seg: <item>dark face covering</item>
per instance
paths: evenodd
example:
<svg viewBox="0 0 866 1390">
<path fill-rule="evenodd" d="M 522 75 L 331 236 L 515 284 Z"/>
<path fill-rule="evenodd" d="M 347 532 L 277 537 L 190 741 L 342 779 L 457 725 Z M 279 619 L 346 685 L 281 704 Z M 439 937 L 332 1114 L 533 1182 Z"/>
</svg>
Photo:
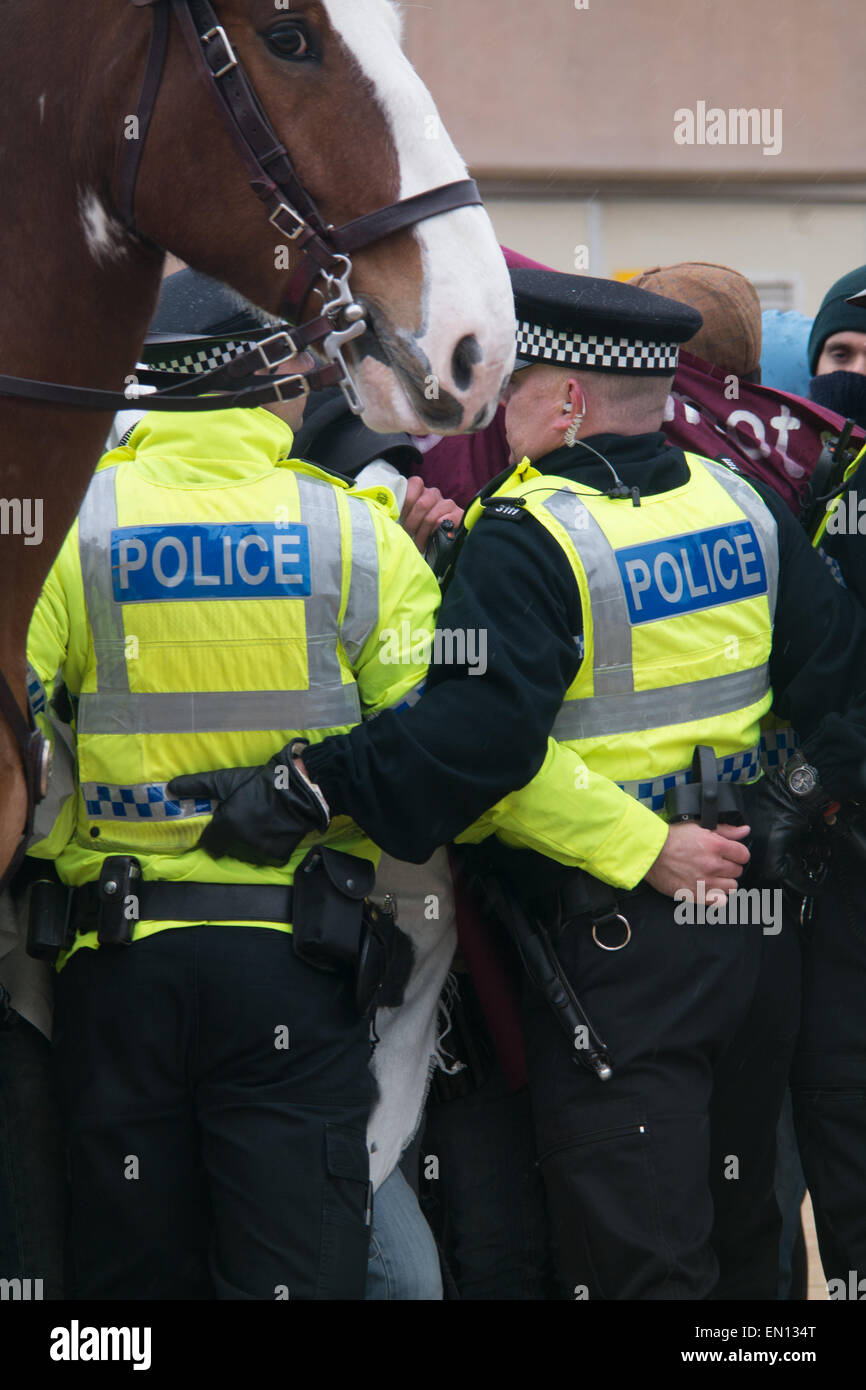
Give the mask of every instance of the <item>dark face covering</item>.
<svg viewBox="0 0 866 1390">
<path fill-rule="evenodd" d="M 861 427 L 866 428 L 866 375 L 856 372 L 837 371 L 812 378 L 810 385 L 810 399 L 836 412 L 843 417 L 852 419 Z"/>
</svg>

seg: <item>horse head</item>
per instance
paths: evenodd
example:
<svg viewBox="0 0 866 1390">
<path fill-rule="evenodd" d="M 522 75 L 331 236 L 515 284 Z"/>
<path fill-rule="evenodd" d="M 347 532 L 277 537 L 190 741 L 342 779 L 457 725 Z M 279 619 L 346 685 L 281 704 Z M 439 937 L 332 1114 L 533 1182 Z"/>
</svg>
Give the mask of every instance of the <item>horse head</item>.
<svg viewBox="0 0 866 1390">
<path fill-rule="evenodd" d="M 299 181 L 327 223 L 338 228 L 363 215 L 438 186 L 466 178 L 465 166 L 440 122 L 432 98 L 401 50 L 399 14 L 389 0 L 290 0 L 218 0 L 218 20 L 280 142 L 286 147 Z M 373 428 L 450 433 L 480 428 L 489 422 L 513 362 L 514 320 L 509 278 L 488 216 L 481 206 L 465 206 L 404 228 L 352 254 L 351 295 L 365 310 L 368 330 L 345 349 L 364 407 L 364 421 Z M 166 65 L 138 173 L 134 210 L 139 233 L 199 269 L 226 282 L 254 304 L 272 314 L 285 314 L 287 286 L 301 259 L 289 242 L 274 229 L 250 188 L 238 153 L 194 68 L 176 23 L 170 33 Z M 127 11 L 127 37 L 139 25 L 138 70 L 142 71 L 149 0 L 135 0 L 142 9 Z M 319 289 L 306 290 L 305 313 L 320 313 Z"/>
</svg>

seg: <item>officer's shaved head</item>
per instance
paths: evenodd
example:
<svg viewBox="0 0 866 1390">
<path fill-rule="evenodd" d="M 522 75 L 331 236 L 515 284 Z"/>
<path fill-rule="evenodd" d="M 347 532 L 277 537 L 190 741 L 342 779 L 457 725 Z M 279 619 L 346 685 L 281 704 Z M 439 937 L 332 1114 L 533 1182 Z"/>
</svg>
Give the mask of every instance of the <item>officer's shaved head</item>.
<svg viewBox="0 0 866 1390">
<path fill-rule="evenodd" d="M 605 423 L 602 428 L 596 424 L 595 432 L 610 432 L 628 435 L 653 431 L 661 427 L 665 406 L 673 384 L 674 376 L 647 376 L 627 373 L 575 372 L 559 369 L 557 373 L 563 384 L 572 376 L 580 382 L 589 408 L 587 414 L 596 419 L 603 416 Z"/>
<path fill-rule="evenodd" d="M 534 461 L 565 445 L 564 428 L 574 419 L 577 439 L 605 433 L 633 435 L 657 431 L 661 428 L 666 402 L 673 383 L 673 374 L 660 376 L 645 374 L 583 371 L 546 364 L 536 364 L 514 373 L 506 394 L 506 431 L 511 452 L 516 462 L 525 456 Z"/>
</svg>

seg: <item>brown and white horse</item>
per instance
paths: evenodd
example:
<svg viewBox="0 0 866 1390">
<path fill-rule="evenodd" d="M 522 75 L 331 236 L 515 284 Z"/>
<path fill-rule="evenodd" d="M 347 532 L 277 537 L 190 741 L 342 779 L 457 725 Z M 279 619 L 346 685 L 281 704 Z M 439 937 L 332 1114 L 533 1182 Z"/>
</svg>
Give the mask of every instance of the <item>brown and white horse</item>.
<svg viewBox="0 0 866 1390">
<path fill-rule="evenodd" d="M 0 226 L 0 374 L 117 390 L 133 367 L 156 301 L 165 250 L 228 284 L 254 304 L 278 315 L 298 256 L 274 228 L 251 190 L 244 165 L 193 65 L 173 1 L 164 68 L 136 175 L 133 232 L 121 216 L 118 180 L 128 139 L 140 137 L 133 119 L 148 62 L 153 0 L 4 0 L 0 24 L 5 79 L 0 87 L 0 173 L 3 211 Z M 424 190 L 465 178 L 465 167 L 440 123 L 431 97 L 401 51 L 399 16 L 389 0 L 215 0 L 216 16 L 263 109 L 326 223 L 338 226 Z M 513 308 L 506 268 L 484 208 L 468 206 L 420 221 L 352 254 L 351 294 L 366 308 L 370 330 L 345 349 L 372 428 L 454 433 L 486 425 L 513 363 Z M 0 665 L 22 710 L 26 709 L 24 652 L 29 619 L 46 573 L 72 523 L 109 425 L 109 415 L 0 397 Z M 0 719 L 0 872 L 12 855 L 24 822 L 27 801 L 20 751 L 8 724 Z M 304 313 L 320 312 L 312 294 Z"/>
</svg>

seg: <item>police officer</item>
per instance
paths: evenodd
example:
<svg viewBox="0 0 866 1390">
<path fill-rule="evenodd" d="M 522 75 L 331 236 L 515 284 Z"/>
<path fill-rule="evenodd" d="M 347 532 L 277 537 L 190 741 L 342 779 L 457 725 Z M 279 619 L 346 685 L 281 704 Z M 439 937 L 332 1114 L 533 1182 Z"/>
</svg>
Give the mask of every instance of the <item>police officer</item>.
<svg viewBox="0 0 866 1390">
<path fill-rule="evenodd" d="M 700 325 L 695 311 L 630 286 L 527 269 L 513 273 L 519 327 L 518 370 L 507 393 L 506 428 L 518 469 L 504 492 L 469 510 L 470 532 L 440 614 L 440 633 L 463 634 L 464 659 L 434 661 L 418 706 L 305 750 L 300 764 L 334 809 L 350 814 L 389 851 L 412 860 L 477 819 L 498 788 L 521 785 L 468 830 L 526 906 L 557 933 L 561 964 L 614 1057 L 612 1081 L 577 1067 L 544 1000 L 530 993 L 524 1022 L 536 1125 L 561 1273 L 578 1295 L 607 1298 L 775 1297 L 779 1217 L 773 1195 L 775 1125 L 794 1042 L 798 1010 L 798 945 L 774 898 L 757 900 L 756 920 L 719 921 L 749 859 L 746 824 L 697 824 L 697 791 L 683 823 L 667 823 L 665 792 L 688 783 L 696 745 L 713 748 L 706 786 L 757 778 L 759 720 L 772 701 L 804 731 L 803 755 L 783 779 L 774 775 L 751 812 L 760 886 L 784 872 L 788 847 L 834 797 L 861 793 L 866 722 L 833 717 L 864 687 L 863 616 L 833 583 L 784 505 L 721 465 L 669 447 L 660 429 L 678 348 Z M 248 769 L 195 781 L 196 792 L 225 797 L 202 842 L 256 856 L 253 789 Z M 297 830 L 271 799 L 271 833 L 287 853 Z M 424 788 L 424 814 L 408 790 Z M 484 670 L 473 659 L 484 637 Z"/>
<path fill-rule="evenodd" d="M 386 627 L 431 631 L 440 594 L 430 571 L 395 519 L 389 496 L 352 496 L 347 483 L 291 455 L 302 402 L 265 409 L 143 416 L 122 445 L 104 457 L 37 604 L 28 641 L 30 661 L 46 686 L 60 669 L 76 709 L 78 785 L 49 836 L 30 853 L 53 860 L 62 883 L 72 889 L 70 939 L 58 958 L 55 1045 L 71 1177 L 72 1296 L 83 1298 L 327 1299 L 364 1297 L 371 1200 L 366 1128 L 373 1090 L 368 1021 L 355 996 L 362 899 L 371 886 L 377 850 L 346 817 L 332 818 L 287 762 L 275 777 L 298 797 L 323 849 L 307 868 L 304 899 L 292 882 L 309 844 L 285 860 L 277 856 L 257 869 L 226 856 L 216 863 L 195 845 L 214 807 L 207 799 L 174 797 L 166 788 L 173 775 L 206 766 L 262 761 L 295 735 L 315 741 L 408 698 L 425 672 L 423 657 L 389 665 L 378 637 Z M 264 333 L 244 323 L 241 332 L 159 347 L 165 369 L 224 360 Z M 325 937 L 335 901 L 342 957 Z M 297 953 L 302 920 L 308 940 L 304 958 Z M 284 370 L 301 371 L 311 364 L 295 358 Z"/>
<path fill-rule="evenodd" d="M 866 1015 L 862 1006 L 866 978 L 866 942 L 864 828 L 862 817 L 843 810 L 832 838 L 824 836 L 817 848 L 828 870 L 804 933 L 803 1014 L 791 1079 L 792 1098 L 800 1153 L 812 1201 L 822 1265 L 831 1298 L 862 1298 L 866 1286 L 859 1283 L 866 1272 Z M 866 449 L 858 451 L 851 463 L 838 499 L 827 507 L 816 537 L 859 603 L 866 606 L 866 529 L 864 495 Z M 828 293 L 828 315 L 813 333 L 810 356 L 856 393 L 853 362 L 833 362 L 833 353 L 855 352 L 846 339 L 866 339 L 866 294 L 862 290 L 866 272 L 846 277 L 840 287 L 859 290 L 844 303 L 842 293 Z M 853 413 L 853 394 L 844 407 Z M 849 330 L 828 338 L 835 328 Z M 853 826 L 857 839 L 845 833 Z M 830 352 L 821 348 L 827 338 Z"/>
</svg>

